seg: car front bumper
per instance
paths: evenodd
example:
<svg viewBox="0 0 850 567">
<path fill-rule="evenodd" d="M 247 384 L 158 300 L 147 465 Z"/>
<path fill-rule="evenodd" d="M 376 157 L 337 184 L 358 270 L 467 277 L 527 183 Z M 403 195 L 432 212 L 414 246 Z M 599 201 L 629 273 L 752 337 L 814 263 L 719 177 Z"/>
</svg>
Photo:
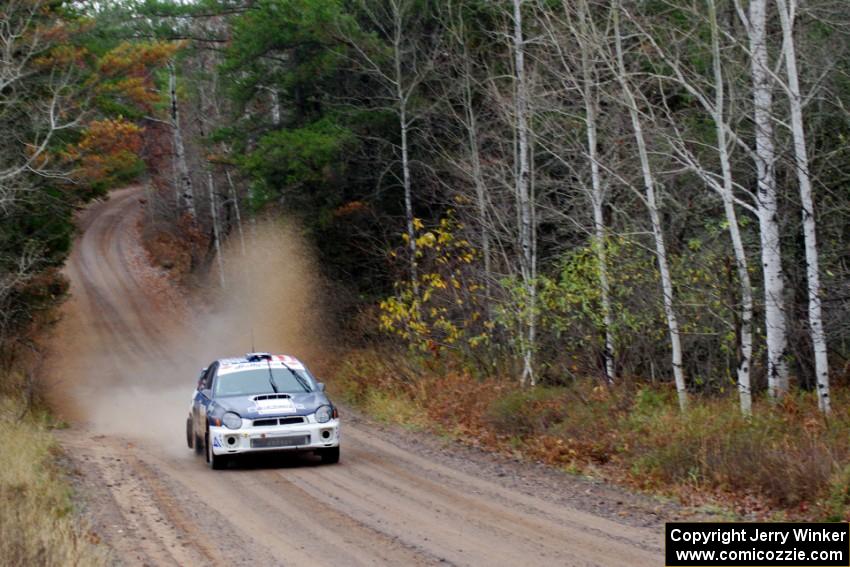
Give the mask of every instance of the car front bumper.
<svg viewBox="0 0 850 567">
<path fill-rule="evenodd" d="M 338 419 L 333 419 L 325 423 L 308 423 L 293 425 L 284 425 L 260 427 L 244 427 L 237 430 L 219 426 L 210 426 L 209 431 L 212 450 L 215 455 L 229 455 L 247 453 L 275 451 L 312 451 L 320 449 L 338 447 L 340 439 Z"/>
</svg>

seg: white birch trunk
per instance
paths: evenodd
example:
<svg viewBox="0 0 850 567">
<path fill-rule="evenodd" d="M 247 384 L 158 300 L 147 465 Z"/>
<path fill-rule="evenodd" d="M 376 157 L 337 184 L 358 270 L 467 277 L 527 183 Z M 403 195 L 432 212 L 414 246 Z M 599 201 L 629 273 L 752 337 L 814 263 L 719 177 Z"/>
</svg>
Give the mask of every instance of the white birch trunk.
<svg viewBox="0 0 850 567">
<path fill-rule="evenodd" d="M 244 233 L 242 222 L 240 205 L 239 204 L 238 195 L 230 173 L 228 169 L 225 169 L 225 173 L 229 188 L 230 196 L 234 206 L 234 210 L 237 223 L 237 228 L 240 241 L 240 247 L 242 256 L 246 256 L 246 249 Z"/>
<path fill-rule="evenodd" d="M 656 250 L 656 254 L 662 285 L 664 309 L 670 337 L 674 378 L 681 411 L 687 410 L 687 392 L 683 369 L 681 339 L 678 321 L 675 311 L 673 289 L 666 249 L 656 196 L 655 185 L 636 101 L 626 76 L 619 22 L 620 6 L 618 2 L 614 9 L 614 27 L 618 78 L 625 97 L 633 128 L 640 161 L 644 184 L 646 202 L 651 221 Z"/>
<path fill-rule="evenodd" d="M 737 377 L 741 410 L 744 415 L 750 415 L 752 406 L 751 381 L 750 373 L 753 343 L 752 323 L 753 315 L 753 292 L 748 267 L 748 263 L 735 208 L 733 179 L 729 153 L 725 120 L 725 83 L 723 78 L 716 5 L 715 0 L 707 0 L 712 34 L 712 51 L 715 92 L 714 119 L 723 182 L 720 188 L 726 218 L 735 258 L 741 297 L 741 324 L 739 341 L 740 357 L 737 372 Z"/>
<path fill-rule="evenodd" d="M 814 213 L 814 201 L 809 169 L 802 106 L 802 99 L 799 81 L 793 32 L 796 7 L 796 0 L 776 0 L 782 28 L 788 91 L 797 175 L 802 208 L 802 217 L 807 269 L 808 305 L 810 332 L 815 358 L 818 400 L 821 411 L 827 414 L 831 411 L 827 346 L 822 317 L 821 294 L 819 275 L 819 262 L 816 235 L 816 223 Z"/>
<path fill-rule="evenodd" d="M 170 109 L 174 157 L 177 174 L 178 186 L 176 190 L 178 194 L 178 208 L 187 211 L 194 222 L 196 216 L 193 185 L 187 162 L 179 118 L 179 112 L 176 85 L 176 76 L 174 62 L 168 64 L 169 76 Z"/>
<path fill-rule="evenodd" d="M 281 112 L 278 92 L 277 89 L 273 87 L 269 89 L 271 101 L 271 107 L 272 123 L 276 126 L 280 125 L 281 119 Z"/>
<path fill-rule="evenodd" d="M 397 98 L 401 145 L 401 152 L 404 200 L 409 254 L 409 273 L 414 296 L 419 298 L 419 288 L 417 264 L 417 248 L 415 236 L 414 216 L 412 204 L 412 193 L 409 158 L 408 135 L 407 97 L 403 88 L 402 57 L 402 19 L 400 6 L 395 6 L 394 52 L 395 94 Z"/>
<path fill-rule="evenodd" d="M 521 378 L 523 384 L 535 385 L 534 362 L 536 309 L 535 258 L 533 247 L 533 206 L 530 193 L 530 179 L 528 109 L 528 92 L 524 64 L 524 44 L 522 22 L 522 0 L 513 0 L 514 24 L 514 45 L 516 84 L 515 105 L 517 136 L 517 154 L 516 191 L 519 213 L 519 242 L 521 251 L 520 260 L 521 273 L 525 289 L 527 302 L 523 315 L 526 336 L 523 342 L 523 368 Z"/>
<path fill-rule="evenodd" d="M 597 82 L 593 76 L 589 50 L 587 45 L 589 29 L 587 23 L 587 5 L 583 0 L 578 2 L 579 20 L 581 27 L 579 41 L 583 86 L 582 90 L 585 108 L 587 145 L 591 171 L 591 202 L 593 211 L 595 248 L 599 270 L 599 279 L 605 338 L 604 359 L 606 378 L 610 382 L 615 379 L 613 325 L 606 248 L 606 230 L 603 213 L 604 197 L 598 155 L 597 128 L 598 104 L 595 89 Z"/>
<path fill-rule="evenodd" d="M 177 165 L 176 150 L 174 141 L 173 122 L 170 122 L 169 125 L 172 129 L 172 154 L 171 167 L 172 181 L 174 193 L 174 217 L 179 219 L 180 215 L 181 204 L 180 177 Z"/>
<path fill-rule="evenodd" d="M 215 190 L 213 174 L 211 170 L 207 172 L 208 189 L 210 204 L 211 216 L 213 227 L 214 242 L 219 273 L 220 285 L 223 290 L 226 286 L 225 275 L 222 255 L 221 250 L 221 235 L 217 204 Z"/>
<path fill-rule="evenodd" d="M 751 76 L 753 92 L 755 136 L 755 162 L 757 173 L 757 194 L 765 300 L 765 308 L 769 394 L 774 399 L 782 396 L 788 391 L 787 344 L 787 330 L 784 300 L 784 290 L 775 172 L 775 151 L 773 137 L 772 110 L 772 88 L 768 57 L 767 40 L 766 0 L 750 0 L 747 26 L 751 56 Z"/>
</svg>

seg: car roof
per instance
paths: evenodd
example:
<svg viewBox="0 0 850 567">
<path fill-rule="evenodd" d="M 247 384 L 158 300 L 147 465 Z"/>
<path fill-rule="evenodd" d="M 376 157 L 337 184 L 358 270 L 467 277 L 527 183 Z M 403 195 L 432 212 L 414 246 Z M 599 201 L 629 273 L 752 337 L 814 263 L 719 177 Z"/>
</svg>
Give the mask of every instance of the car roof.
<svg viewBox="0 0 850 567">
<path fill-rule="evenodd" d="M 292 356 L 283 354 L 274 355 L 267 353 L 248 353 L 242 357 L 231 357 L 218 359 L 219 367 L 219 374 L 228 373 L 257 368 L 288 368 L 294 370 L 305 370 L 305 366 L 296 358 Z"/>
</svg>

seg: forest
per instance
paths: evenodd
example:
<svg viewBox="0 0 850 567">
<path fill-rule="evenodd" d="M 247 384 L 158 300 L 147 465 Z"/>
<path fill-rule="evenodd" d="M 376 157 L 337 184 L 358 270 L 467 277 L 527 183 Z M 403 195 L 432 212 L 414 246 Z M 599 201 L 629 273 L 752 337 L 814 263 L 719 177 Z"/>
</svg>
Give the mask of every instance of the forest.
<svg viewBox="0 0 850 567">
<path fill-rule="evenodd" d="M 648 489 L 722 500 L 746 511 L 764 505 L 803 515 L 845 519 L 850 512 L 850 247 L 850 4 L 841 0 L 117 0 L 7 0 L 0 9 L 0 354 L 5 377 L 0 389 L 32 402 L 40 395 L 30 361 L 67 290 L 60 271 L 74 236 L 73 212 L 115 188 L 140 179 L 147 185 L 145 243 L 152 258 L 184 285 L 227 294 L 229 276 L 223 246 L 249 246 L 257 220 L 284 218 L 295 221 L 314 247 L 333 299 L 327 308 L 342 360 L 329 383 L 350 401 L 390 420 L 431 427 L 501 450 Z"/>
</svg>

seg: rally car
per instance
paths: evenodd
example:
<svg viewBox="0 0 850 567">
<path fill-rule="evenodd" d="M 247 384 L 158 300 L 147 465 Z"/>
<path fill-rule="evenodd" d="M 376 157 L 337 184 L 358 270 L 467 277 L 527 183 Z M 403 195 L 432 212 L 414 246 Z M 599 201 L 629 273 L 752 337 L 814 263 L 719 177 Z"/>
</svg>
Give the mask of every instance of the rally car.
<svg viewBox="0 0 850 567">
<path fill-rule="evenodd" d="M 224 358 L 215 361 L 201 371 L 186 424 L 187 445 L 204 456 L 212 469 L 223 469 L 236 454 L 277 451 L 313 452 L 319 455 L 323 463 L 339 462 L 340 444 L 338 411 L 324 394 L 324 384 L 316 380 L 299 360 L 290 356 L 258 352 L 235 358 Z"/>
</svg>

